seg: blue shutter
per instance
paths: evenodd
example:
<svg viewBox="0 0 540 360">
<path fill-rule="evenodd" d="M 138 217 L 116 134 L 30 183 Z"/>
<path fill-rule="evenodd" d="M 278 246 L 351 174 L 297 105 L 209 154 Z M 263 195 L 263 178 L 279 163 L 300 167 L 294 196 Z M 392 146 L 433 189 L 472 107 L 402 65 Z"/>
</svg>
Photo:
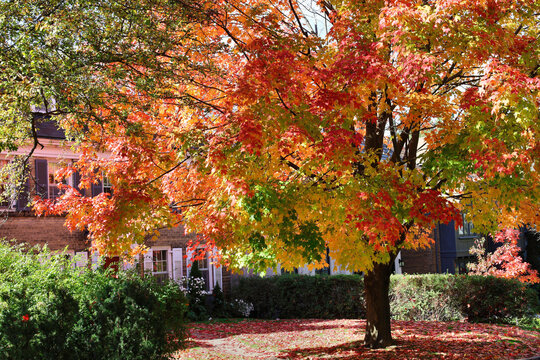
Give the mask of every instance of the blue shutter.
<svg viewBox="0 0 540 360">
<path fill-rule="evenodd" d="M 103 190 L 102 181 L 100 180 L 96 183 L 92 183 L 92 195 L 93 197 L 98 195 L 103 192 Z"/>
<path fill-rule="evenodd" d="M 19 193 L 18 198 L 16 204 L 16 210 L 19 211 L 25 211 L 29 210 L 28 206 L 29 198 L 29 179 L 27 179 L 20 192 Z"/>
<path fill-rule="evenodd" d="M 48 198 L 48 175 L 47 160 L 39 159 L 35 159 L 35 168 L 36 190 L 36 194 L 44 199 Z"/>
<path fill-rule="evenodd" d="M 73 178 L 73 186 L 80 194 L 84 196 L 85 195 L 84 190 L 79 187 L 80 181 L 81 181 L 81 177 L 79 172 L 75 171 L 72 176 Z"/>
</svg>

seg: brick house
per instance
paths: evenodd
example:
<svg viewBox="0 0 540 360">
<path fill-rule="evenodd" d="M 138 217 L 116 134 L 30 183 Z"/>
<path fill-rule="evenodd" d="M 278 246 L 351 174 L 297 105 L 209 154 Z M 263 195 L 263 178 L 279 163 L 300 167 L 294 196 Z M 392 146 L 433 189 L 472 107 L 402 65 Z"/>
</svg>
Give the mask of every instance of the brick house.
<svg viewBox="0 0 540 360">
<path fill-rule="evenodd" d="M 39 124 L 38 137 L 43 147 L 37 147 L 29 163 L 29 178 L 26 184 L 27 193 L 22 195 L 15 201 L 1 204 L 0 238 L 41 246 L 47 245 L 51 251 L 65 251 L 70 256 L 76 256 L 76 266 L 106 266 L 130 268 L 135 266 L 141 270 L 152 273 L 160 281 L 171 279 L 179 282 L 183 276 L 188 276 L 193 253 L 186 250 L 188 242 L 194 238 L 194 234 L 186 234 L 182 225 L 169 229 L 160 229 L 160 236 L 155 240 L 148 239 L 145 245 L 149 248 L 148 252 L 131 262 L 118 257 L 108 258 L 101 257 L 95 252 L 91 252 L 91 240 L 86 232 L 80 231 L 70 232 L 64 225 L 64 217 L 60 216 L 37 217 L 28 206 L 28 199 L 35 195 L 50 199 L 59 197 L 59 189 L 54 180 L 54 174 L 60 167 L 75 161 L 79 158 L 78 154 L 72 151 L 65 139 L 64 133 L 51 121 L 44 121 Z M 230 272 L 213 264 L 207 255 L 205 259 L 198 261 L 199 267 L 206 281 L 207 291 L 211 292 L 218 283 L 225 293 L 230 292 L 231 276 Z M 91 189 L 80 190 L 86 196 L 95 196 L 103 192 L 112 192 L 110 184 L 105 177 L 101 182 L 92 185 Z M 0 153 L 0 167 L 6 164 L 17 155 L 26 155 L 30 149 L 28 145 L 10 153 Z M 78 174 L 74 174 L 66 183 L 76 188 L 79 181 Z"/>
</svg>

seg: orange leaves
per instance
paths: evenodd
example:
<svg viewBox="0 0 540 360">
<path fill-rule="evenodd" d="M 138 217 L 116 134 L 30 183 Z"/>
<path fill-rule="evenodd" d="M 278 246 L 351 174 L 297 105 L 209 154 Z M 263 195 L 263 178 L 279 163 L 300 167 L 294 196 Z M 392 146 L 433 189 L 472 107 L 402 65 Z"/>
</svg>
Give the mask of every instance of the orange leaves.
<svg viewBox="0 0 540 360">
<path fill-rule="evenodd" d="M 540 278 L 537 271 L 531 268 L 530 264 L 524 262 L 519 253 L 521 250 L 518 245 L 519 231 L 514 229 L 507 228 L 500 231 L 494 236 L 494 242 L 500 244 L 493 253 L 485 254 L 484 243 L 484 239 L 476 242 L 475 246 L 471 249 L 471 253 L 477 257 L 477 262 L 468 265 L 470 274 L 479 275 L 490 275 L 498 277 L 517 279 L 522 282 L 536 283 L 540 282 Z"/>
<path fill-rule="evenodd" d="M 426 232 L 437 223 L 460 219 L 451 195 L 476 205 L 475 222 L 497 225 L 502 218 L 537 220 L 538 176 L 534 170 L 538 155 L 538 79 L 534 75 L 534 20 L 530 18 L 538 6 L 529 0 L 516 7 L 508 1 L 383 1 L 358 2 L 346 0 L 333 7 L 320 3 L 329 13 L 303 16 L 300 3 L 285 1 L 230 0 L 205 3 L 201 11 L 211 17 L 191 27 L 193 37 L 179 43 L 168 56 L 181 56 L 185 63 L 169 69 L 174 60 L 162 55 L 159 64 L 171 71 L 155 82 L 158 91 L 136 85 L 151 73 L 138 68 L 143 76 L 139 79 L 133 74 L 120 83 L 111 80 L 111 90 L 96 107 L 97 121 L 88 123 L 79 163 L 75 166 L 82 176 L 82 187 L 89 188 L 103 173 L 113 182 L 113 197 L 75 198 L 64 203 L 73 225 L 89 227 L 93 238 L 111 249 L 131 238 L 141 239 L 155 227 L 172 224 L 181 217 L 188 230 L 199 232 L 230 252 L 224 255 L 240 268 L 247 252 L 265 266 L 278 260 L 302 263 L 302 241 L 285 247 L 280 226 L 292 212 L 297 217 L 290 227 L 291 234 L 299 234 L 299 224 L 313 223 L 341 264 L 356 269 L 367 269 L 401 247 L 412 248 L 430 243 Z M 245 209 L 259 185 L 288 201 L 276 202 L 255 215 Z M 248 239 L 255 231 L 267 247 L 253 255 Z M 80 121 L 69 125 L 81 130 Z"/>
</svg>

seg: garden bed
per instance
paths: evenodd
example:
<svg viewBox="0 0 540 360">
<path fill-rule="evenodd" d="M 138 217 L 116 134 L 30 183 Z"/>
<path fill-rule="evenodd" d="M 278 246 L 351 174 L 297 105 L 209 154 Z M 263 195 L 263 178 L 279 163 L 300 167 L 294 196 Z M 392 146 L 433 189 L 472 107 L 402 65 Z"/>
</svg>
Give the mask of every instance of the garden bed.
<svg viewBox="0 0 540 360">
<path fill-rule="evenodd" d="M 540 353 L 540 332 L 523 330 L 517 327 L 487 324 L 473 324 L 465 322 L 431 322 L 393 321 L 393 335 L 397 345 L 385 349 L 371 350 L 362 347 L 362 341 L 364 334 L 365 320 L 287 320 L 251 321 L 247 320 L 236 322 L 195 323 L 190 326 L 190 337 L 187 343 L 187 348 L 174 354 L 174 359 L 350 359 L 514 359 L 530 357 Z"/>
</svg>

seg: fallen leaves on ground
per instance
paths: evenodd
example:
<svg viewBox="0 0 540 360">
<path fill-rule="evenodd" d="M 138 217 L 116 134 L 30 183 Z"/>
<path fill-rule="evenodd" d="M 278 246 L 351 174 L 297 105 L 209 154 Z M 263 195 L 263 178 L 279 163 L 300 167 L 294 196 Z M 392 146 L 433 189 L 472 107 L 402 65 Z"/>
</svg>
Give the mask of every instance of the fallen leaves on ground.
<svg viewBox="0 0 540 360">
<path fill-rule="evenodd" d="M 370 350 L 361 345 L 364 334 L 365 320 L 285 320 L 265 321 L 261 320 L 229 323 L 191 324 L 187 348 L 174 354 L 174 359 L 366 359 L 515 359 L 533 356 L 540 352 L 540 333 L 509 326 L 486 324 L 472 324 L 464 322 L 428 322 L 396 321 L 392 322 L 395 345 L 385 349 Z"/>
</svg>

